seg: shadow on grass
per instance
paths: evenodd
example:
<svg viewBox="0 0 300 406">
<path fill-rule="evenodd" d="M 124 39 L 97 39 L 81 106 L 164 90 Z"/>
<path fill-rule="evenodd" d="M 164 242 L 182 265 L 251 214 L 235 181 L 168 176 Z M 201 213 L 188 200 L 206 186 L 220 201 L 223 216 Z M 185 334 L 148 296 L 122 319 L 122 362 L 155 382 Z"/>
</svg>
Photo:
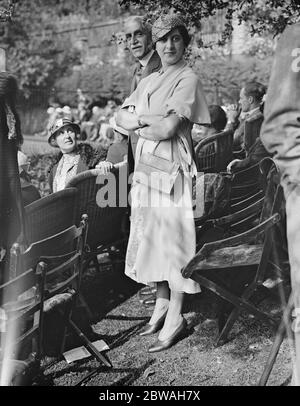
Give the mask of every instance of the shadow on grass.
<svg viewBox="0 0 300 406">
<path fill-rule="evenodd" d="M 82 289 L 82 293 L 87 303 L 93 314 L 94 321 L 100 321 L 105 315 L 137 293 L 137 292 L 143 285 L 136 283 L 124 274 L 124 264 L 118 264 L 113 270 L 109 265 L 101 268 L 100 272 L 97 272 L 95 268 L 90 268 L 85 274 L 83 278 Z"/>
<path fill-rule="evenodd" d="M 122 377 L 114 382 L 109 386 L 128 386 L 134 383 L 134 381 L 138 379 L 151 365 L 155 363 L 155 360 L 149 360 L 144 364 L 140 367 L 134 368 L 111 368 L 113 369 L 97 368 L 95 369 L 84 377 L 77 381 L 74 386 L 81 386 L 87 383 L 92 379 L 96 377 L 98 373 L 104 372 L 107 374 L 119 374 L 126 373 L 126 376 Z"/>
</svg>

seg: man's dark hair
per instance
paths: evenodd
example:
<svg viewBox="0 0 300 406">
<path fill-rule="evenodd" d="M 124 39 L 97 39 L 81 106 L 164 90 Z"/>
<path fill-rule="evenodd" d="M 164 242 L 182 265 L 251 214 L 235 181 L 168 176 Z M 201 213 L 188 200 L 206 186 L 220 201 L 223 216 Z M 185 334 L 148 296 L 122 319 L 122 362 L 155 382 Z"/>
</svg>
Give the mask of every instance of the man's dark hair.
<svg viewBox="0 0 300 406">
<path fill-rule="evenodd" d="M 252 96 L 256 102 L 261 102 L 266 92 L 266 87 L 262 84 L 258 82 L 252 81 L 254 82 L 247 82 L 244 86 L 244 92 L 247 97 L 248 97 Z"/>
</svg>

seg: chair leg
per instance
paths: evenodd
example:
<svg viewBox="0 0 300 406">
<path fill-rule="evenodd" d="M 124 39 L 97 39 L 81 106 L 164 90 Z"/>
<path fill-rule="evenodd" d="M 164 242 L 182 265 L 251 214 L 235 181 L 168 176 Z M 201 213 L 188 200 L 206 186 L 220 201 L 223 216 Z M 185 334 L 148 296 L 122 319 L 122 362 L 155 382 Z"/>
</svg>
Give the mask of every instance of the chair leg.
<svg viewBox="0 0 300 406">
<path fill-rule="evenodd" d="M 112 367 L 112 365 L 110 361 L 102 355 L 90 341 L 77 326 L 72 320 L 69 320 L 69 324 L 70 326 L 73 330 L 83 342 L 85 346 L 91 354 L 95 356 L 95 357 L 98 361 L 103 363 L 104 365 L 108 367 Z"/>
<path fill-rule="evenodd" d="M 68 329 L 68 323 L 70 319 L 72 313 L 72 309 L 73 305 L 72 302 L 69 304 L 67 304 L 65 309 L 63 310 L 65 311 L 59 310 L 59 311 L 62 317 L 63 323 L 63 328 L 62 341 L 60 349 L 60 353 L 63 354 L 65 348 L 67 335 Z"/>
<path fill-rule="evenodd" d="M 216 345 L 218 346 L 224 344 L 226 341 L 229 333 L 240 313 L 242 309 L 239 307 L 235 307 L 230 314 L 224 326 L 223 327 L 221 332 L 218 337 Z M 249 300 L 252 296 L 256 290 L 258 286 L 254 281 L 253 283 L 248 286 L 241 297 L 242 298 L 246 300 Z"/>
<path fill-rule="evenodd" d="M 289 299 L 288 303 L 285 309 L 273 344 L 267 361 L 263 372 L 258 383 L 258 386 L 264 386 L 266 385 L 275 362 L 281 345 L 284 339 L 288 327 L 289 319 L 293 306 L 292 294 Z"/>
<path fill-rule="evenodd" d="M 94 318 L 94 316 L 89 306 L 83 296 L 81 292 L 80 291 L 78 298 L 79 303 L 80 301 L 80 305 L 77 305 L 84 308 L 85 309 L 88 316 L 89 320 L 93 320 Z"/>
<path fill-rule="evenodd" d="M 258 386 L 265 386 L 272 370 L 281 345 L 283 341 L 285 334 L 286 330 L 285 326 L 285 322 L 282 321 L 276 334 L 276 336 L 270 353 L 263 372 L 258 383 Z"/>
<path fill-rule="evenodd" d="M 266 321 L 271 324 L 275 326 L 276 321 L 273 317 L 263 312 L 255 307 L 252 303 L 248 302 L 245 298 L 237 296 L 229 292 L 225 289 L 221 287 L 214 282 L 194 272 L 191 278 L 201 285 L 205 287 L 219 296 L 233 304 L 238 310 L 236 311 L 240 312 L 243 309 L 247 310 L 250 314 L 256 315 L 260 319 Z M 250 293 L 250 287 L 249 289 L 249 295 Z"/>
</svg>

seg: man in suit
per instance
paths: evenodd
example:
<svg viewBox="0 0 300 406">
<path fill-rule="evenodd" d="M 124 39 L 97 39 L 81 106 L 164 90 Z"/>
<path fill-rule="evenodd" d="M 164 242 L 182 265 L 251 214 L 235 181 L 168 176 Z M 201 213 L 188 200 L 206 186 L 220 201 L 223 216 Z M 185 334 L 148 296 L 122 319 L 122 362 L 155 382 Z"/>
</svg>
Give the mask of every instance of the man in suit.
<svg viewBox="0 0 300 406">
<path fill-rule="evenodd" d="M 136 88 L 140 80 L 157 71 L 161 68 L 161 61 L 159 55 L 153 47 L 151 31 L 151 27 L 145 22 L 141 16 L 131 16 L 125 21 L 124 30 L 128 46 L 132 54 L 137 60 L 133 75 L 131 86 L 131 94 Z M 128 171 L 130 175 L 134 170 L 134 160 L 138 136 L 133 130 L 129 135 L 128 150 Z M 155 302 L 155 295 L 147 298 L 142 302 L 146 305 L 153 305 Z M 145 295 L 153 293 L 151 289 L 146 286 L 140 293 Z"/>
<path fill-rule="evenodd" d="M 239 122 L 234 132 L 233 141 L 234 154 L 237 158 L 230 162 L 227 168 L 228 172 L 242 169 L 256 162 L 268 154 L 265 150 L 259 138 L 260 131 L 263 120 L 264 119 L 261 106 L 265 92 L 265 86 L 258 82 L 248 82 L 241 90 L 239 104 L 240 102 L 241 112 L 239 118 Z M 232 112 L 228 111 L 228 117 L 229 121 L 228 126 L 232 125 L 232 130 L 235 127 L 233 121 L 237 119 L 236 112 Z"/>
<path fill-rule="evenodd" d="M 124 30 L 129 48 L 132 54 L 137 60 L 133 75 L 131 86 L 131 93 L 135 90 L 140 80 L 157 71 L 161 68 L 161 63 L 160 58 L 156 51 L 153 48 L 151 31 L 151 27 L 145 22 L 141 16 L 131 16 L 125 21 Z M 132 173 L 134 169 L 134 158 L 138 137 L 135 132 L 131 132 L 130 135 L 128 149 L 128 163 L 129 173 Z"/>
</svg>

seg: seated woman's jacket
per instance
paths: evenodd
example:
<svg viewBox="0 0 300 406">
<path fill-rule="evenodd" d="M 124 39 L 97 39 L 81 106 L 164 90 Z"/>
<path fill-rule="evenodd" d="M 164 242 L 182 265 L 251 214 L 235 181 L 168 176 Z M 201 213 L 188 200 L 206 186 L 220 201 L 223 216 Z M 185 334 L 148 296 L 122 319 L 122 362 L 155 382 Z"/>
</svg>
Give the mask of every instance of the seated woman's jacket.
<svg viewBox="0 0 300 406">
<path fill-rule="evenodd" d="M 95 147 L 88 143 L 80 143 L 77 145 L 77 149 L 80 156 L 77 168 L 76 174 L 83 172 L 87 170 L 95 168 L 96 164 L 100 161 L 105 160 L 107 152 L 103 147 L 99 146 Z M 51 193 L 53 193 L 53 183 L 60 159 L 62 158 L 63 154 L 60 152 L 52 165 L 49 169 L 48 183 L 50 187 Z"/>
</svg>

